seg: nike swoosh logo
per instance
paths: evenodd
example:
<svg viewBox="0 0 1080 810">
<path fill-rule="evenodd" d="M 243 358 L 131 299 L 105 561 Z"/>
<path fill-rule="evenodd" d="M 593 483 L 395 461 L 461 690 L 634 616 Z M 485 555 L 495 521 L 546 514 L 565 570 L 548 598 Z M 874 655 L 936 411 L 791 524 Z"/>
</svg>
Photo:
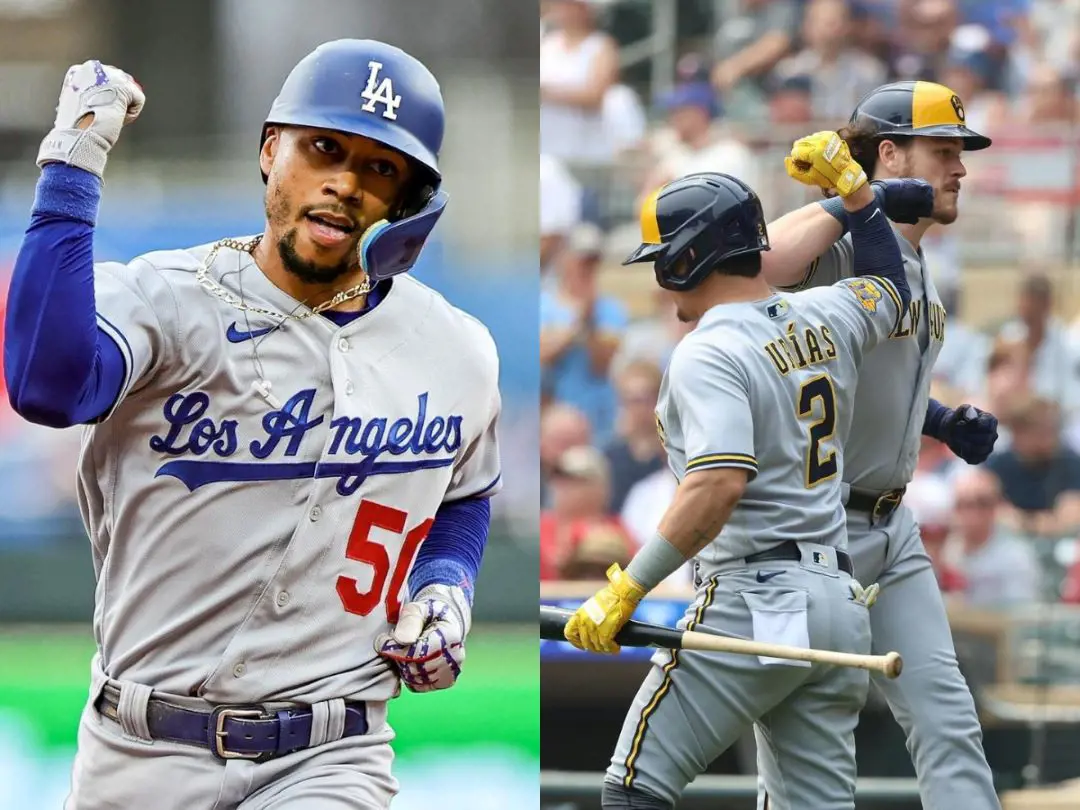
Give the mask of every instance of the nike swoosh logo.
<svg viewBox="0 0 1080 810">
<path fill-rule="evenodd" d="M 867 222 L 871 221 L 872 220 L 878 215 L 881 213 L 881 209 L 877 208 L 867 220 Z"/>
<path fill-rule="evenodd" d="M 273 326 L 265 328 L 253 330 L 248 332 L 241 331 L 237 329 L 237 325 L 234 321 L 228 328 L 226 334 L 227 339 L 233 343 L 240 343 L 258 337 L 271 331 L 275 328 Z"/>
<path fill-rule="evenodd" d="M 781 574 L 785 572 L 782 571 L 768 572 L 759 571 L 756 576 L 758 583 L 764 583 Z"/>
</svg>

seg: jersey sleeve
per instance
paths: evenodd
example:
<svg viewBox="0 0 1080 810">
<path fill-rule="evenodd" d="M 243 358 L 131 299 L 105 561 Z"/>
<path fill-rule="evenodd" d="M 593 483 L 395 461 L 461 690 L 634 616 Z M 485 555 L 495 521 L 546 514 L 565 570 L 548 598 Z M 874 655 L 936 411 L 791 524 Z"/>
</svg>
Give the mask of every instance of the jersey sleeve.
<svg viewBox="0 0 1080 810">
<path fill-rule="evenodd" d="M 464 441 L 456 459 L 450 484 L 444 496 L 443 503 L 469 498 L 492 497 L 502 489 L 501 462 L 498 434 L 502 403 L 499 387 L 499 359 L 494 342 L 486 328 L 473 320 L 476 333 L 482 335 L 478 379 L 476 388 L 477 404 L 474 430 L 465 429 L 468 439 Z"/>
<path fill-rule="evenodd" d="M 844 321 L 852 330 L 855 344 L 864 352 L 869 351 L 892 334 L 897 327 L 903 314 L 901 298 L 892 282 L 879 276 L 866 275 L 853 278 L 842 279 L 833 285 L 830 292 L 835 299 L 836 311 L 843 315 Z"/>
<path fill-rule="evenodd" d="M 673 356 L 669 369 L 671 394 L 675 402 L 684 443 L 687 473 L 709 468 L 733 467 L 748 470 L 751 481 L 757 474 L 752 411 L 749 396 L 749 381 L 745 370 L 720 348 L 700 341 L 689 341 L 680 345 Z"/>
<path fill-rule="evenodd" d="M 138 389 L 163 362 L 167 345 L 177 338 L 178 310 L 171 290 L 155 268 L 143 259 L 137 259 L 128 265 L 110 262 L 95 264 L 94 287 L 98 328 L 116 344 L 124 361 L 123 381 L 116 402 L 98 421 L 106 420 L 127 396 Z"/>
<path fill-rule="evenodd" d="M 797 291 L 811 288 L 831 285 L 844 278 L 850 278 L 853 274 L 854 262 L 854 254 L 852 244 L 848 236 L 837 241 L 823 254 L 811 263 L 801 281 L 794 285 L 780 288 L 787 291 Z"/>
</svg>

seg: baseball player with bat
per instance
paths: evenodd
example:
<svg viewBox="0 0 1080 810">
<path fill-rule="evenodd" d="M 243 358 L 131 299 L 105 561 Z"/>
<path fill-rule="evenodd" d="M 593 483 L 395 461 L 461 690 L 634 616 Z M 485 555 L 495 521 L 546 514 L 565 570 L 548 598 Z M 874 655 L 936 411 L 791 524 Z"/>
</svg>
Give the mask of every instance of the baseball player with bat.
<svg viewBox="0 0 1080 810">
<path fill-rule="evenodd" d="M 857 372 L 866 355 L 893 331 L 909 299 L 900 252 L 865 174 L 837 135 L 800 155 L 813 170 L 809 181 L 837 191 L 851 222 L 859 278 L 841 280 L 830 288 L 791 295 L 774 293 L 759 272 L 770 245 L 759 198 L 746 184 L 722 174 L 695 174 L 677 180 L 647 198 L 641 213 L 642 244 L 625 262 L 652 262 L 658 284 L 672 293 L 680 319 L 699 324 L 676 348 L 665 375 L 656 412 L 658 429 L 679 485 L 656 533 L 625 568 L 610 566 L 607 585 L 572 613 L 563 636 L 581 650 L 618 653 L 617 638 L 648 591 L 693 557 L 698 593 L 678 627 L 732 636 L 755 645 L 735 652 L 707 653 L 683 648 L 658 652 L 625 720 L 602 790 L 603 808 L 673 808 L 687 784 L 756 722 L 767 737 L 765 776 L 775 810 L 845 810 L 854 807 L 855 777 L 854 729 L 870 683 L 864 666 L 836 666 L 790 655 L 791 648 L 827 650 L 864 659 L 869 650 L 869 610 L 878 589 L 855 581 L 846 546 L 841 490 L 844 439 L 850 422 Z M 919 181 L 899 181 L 916 216 L 933 208 L 931 187 Z"/>
<path fill-rule="evenodd" d="M 933 213 L 914 222 L 894 219 L 893 232 L 902 254 L 913 299 L 902 320 L 860 373 L 844 471 L 848 535 L 857 578 L 879 583 L 881 592 L 871 617 L 874 652 L 897 650 L 905 661 L 905 676 L 896 680 L 875 679 L 906 736 L 926 810 L 998 810 L 1000 805 L 982 746 L 981 730 L 972 696 L 959 670 L 944 603 L 912 513 L 901 501 L 915 469 L 922 434 L 938 438 L 969 464 L 981 464 L 991 453 L 998 435 L 995 416 L 965 404 L 953 410 L 929 398 L 932 368 L 944 340 L 946 314 L 919 246 L 922 236 L 932 224 L 948 225 L 956 220 L 963 168 L 962 152 L 988 148 L 992 141 L 966 127 L 963 103 L 950 88 L 927 82 L 900 82 L 875 89 L 858 106 L 842 133 L 854 156 L 873 179 L 920 177 L 934 187 Z M 763 257 L 763 275 L 772 285 L 788 289 L 825 288 L 856 272 L 853 241 L 842 199 L 829 199 L 789 213 L 768 226 L 773 249 Z M 830 133 L 818 133 L 795 143 L 792 154 L 829 140 Z M 788 158 L 788 172 L 804 183 L 808 173 Z"/>
<path fill-rule="evenodd" d="M 386 704 L 405 687 L 418 693 L 452 687 L 462 670 L 475 580 L 487 537 L 491 498 L 501 487 L 496 429 L 500 408 L 497 352 L 487 329 L 407 273 L 447 204 L 438 162 L 445 126 L 440 85 L 423 64 L 397 48 L 370 40 L 339 40 L 322 45 L 294 66 L 263 126 L 259 164 L 266 187 L 264 233 L 186 249 L 152 252 L 125 264 L 93 261 L 94 228 L 108 154 L 144 106 L 145 93 L 129 74 L 94 60 L 71 68 L 63 81 L 54 127 L 40 146 L 37 197 L 14 272 L 6 316 L 4 369 L 13 407 L 29 421 L 59 428 L 85 425 L 77 491 L 98 578 L 93 626 L 97 643 L 67 809 L 168 808 L 232 810 L 386 808 L 397 791 Z"/>
</svg>

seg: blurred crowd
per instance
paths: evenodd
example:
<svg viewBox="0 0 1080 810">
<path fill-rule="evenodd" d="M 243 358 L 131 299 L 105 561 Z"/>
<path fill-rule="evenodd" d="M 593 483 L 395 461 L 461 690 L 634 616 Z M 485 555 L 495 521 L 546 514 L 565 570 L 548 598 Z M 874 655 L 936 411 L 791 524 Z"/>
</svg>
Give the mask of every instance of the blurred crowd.
<svg viewBox="0 0 1080 810">
<path fill-rule="evenodd" d="M 1075 153 L 1080 53 L 1080 0 L 736 0 L 719 4 L 706 34 L 679 32 L 672 42 L 650 44 L 674 49 L 669 88 L 653 95 L 650 84 L 627 79 L 643 45 L 620 34 L 618 0 L 549 0 L 541 3 L 541 352 L 542 580 L 598 578 L 612 561 L 624 563 L 654 531 L 675 487 L 657 435 L 653 408 L 670 351 L 693 324 L 682 324 L 648 272 L 618 264 L 638 241 L 637 209 L 645 194 L 675 177 L 706 169 L 734 174 L 759 190 L 771 218 L 807 200 L 784 174 L 781 159 L 793 139 L 818 129 L 839 129 L 863 95 L 889 81 L 915 79 L 942 82 L 962 96 L 969 126 L 994 138 L 1028 174 L 1055 174 L 1065 193 L 1007 197 L 989 171 L 970 159 L 960 215 L 977 207 L 980 228 L 1003 233 L 1023 222 L 1040 222 L 1016 253 L 988 260 L 995 286 L 973 293 L 964 276 L 981 247 L 971 227 L 932 228 L 922 245 L 950 318 L 935 375 L 935 397 L 953 407 L 967 402 L 990 410 L 1001 419 L 999 448 L 984 467 L 969 467 L 934 440 L 924 439 L 918 470 L 905 498 L 922 524 L 924 541 L 946 591 L 974 606 L 996 609 L 1042 600 L 1080 603 L 1080 324 L 1067 300 L 1072 289 L 1051 249 L 1068 238 L 1080 177 L 1075 164 L 1037 167 L 1025 147 L 1064 127 L 1066 146 Z M 690 582 L 689 569 L 672 576 L 674 584 Z"/>
</svg>

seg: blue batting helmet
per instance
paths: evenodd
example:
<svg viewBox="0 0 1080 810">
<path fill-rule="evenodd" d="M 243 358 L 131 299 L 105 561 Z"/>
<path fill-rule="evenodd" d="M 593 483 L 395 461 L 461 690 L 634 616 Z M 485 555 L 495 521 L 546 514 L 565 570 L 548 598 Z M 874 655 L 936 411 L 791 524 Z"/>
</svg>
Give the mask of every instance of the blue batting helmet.
<svg viewBox="0 0 1080 810">
<path fill-rule="evenodd" d="M 368 137 L 408 157 L 418 177 L 392 219 L 370 225 L 357 247 L 361 265 L 373 283 L 411 269 L 445 207 L 449 197 L 441 188 L 442 177 L 437 163 L 445 129 L 443 98 L 437 80 L 421 62 L 396 47 L 373 40 L 342 39 L 322 44 L 297 64 L 289 74 L 263 125 L 260 146 L 265 142 L 270 125 L 289 125 L 327 129 Z"/>
<path fill-rule="evenodd" d="M 657 283 L 663 288 L 675 291 L 686 291 L 694 288 L 713 272 L 724 272 L 722 262 L 736 256 L 770 250 L 761 200 L 750 187 L 734 177 L 718 173 L 697 173 L 682 177 L 653 192 L 644 202 L 640 215 L 642 243 L 623 263 L 653 262 Z"/>
</svg>

